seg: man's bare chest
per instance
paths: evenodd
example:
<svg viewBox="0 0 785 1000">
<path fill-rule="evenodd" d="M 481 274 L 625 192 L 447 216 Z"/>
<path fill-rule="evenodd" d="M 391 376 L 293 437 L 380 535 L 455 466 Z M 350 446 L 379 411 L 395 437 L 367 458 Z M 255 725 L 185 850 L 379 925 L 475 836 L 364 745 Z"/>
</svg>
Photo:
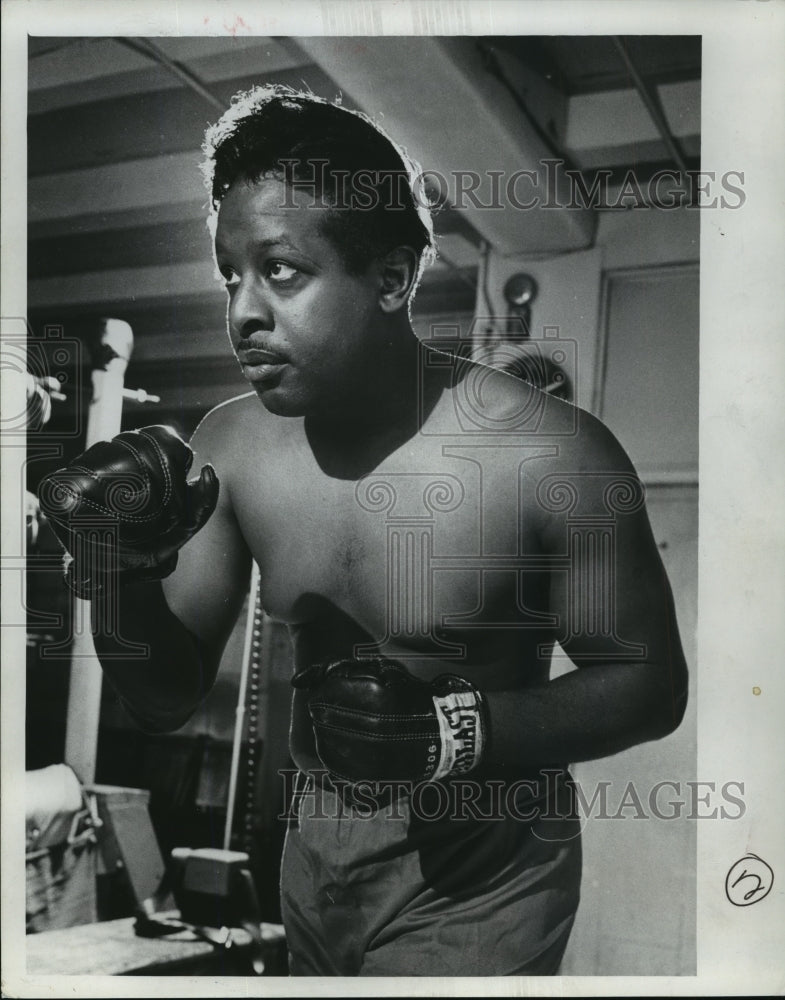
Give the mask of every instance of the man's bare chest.
<svg viewBox="0 0 785 1000">
<path fill-rule="evenodd" d="M 309 622 L 326 607 L 336 609 L 373 636 L 396 634 L 403 642 L 423 634 L 519 620 L 525 590 L 530 604 L 538 604 L 543 581 L 531 519 L 522 505 L 520 483 L 524 464 L 506 454 L 478 457 L 468 452 L 440 446 L 401 450 L 363 477 L 344 479 L 326 475 L 308 455 L 245 475 L 233 488 L 233 502 L 242 532 L 260 566 L 263 602 L 270 615 L 293 624 Z"/>
</svg>

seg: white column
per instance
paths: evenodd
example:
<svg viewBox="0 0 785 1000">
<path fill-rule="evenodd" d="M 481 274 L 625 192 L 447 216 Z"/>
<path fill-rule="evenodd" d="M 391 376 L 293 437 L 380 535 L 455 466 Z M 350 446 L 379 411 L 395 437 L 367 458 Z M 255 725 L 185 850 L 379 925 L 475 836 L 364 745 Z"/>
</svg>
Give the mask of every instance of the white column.
<svg viewBox="0 0 785 1000">
<path fill-rule="evenodd" d="M 94 647 L 90 626 L 90 602 L 74 597 L 73 620 L 73 639 L 64 759 L 73 769 L 83 784 L 93 784 L 95 775 L 102 681 L 102 672 Z M 133 348 L 132 328 L 125 322 L 117 319 L 103 319 L 94 355 L 92 375 L 93 394 L 88 413 L 86 448 L 120 433 L 125 370 Z"/>
</svg>

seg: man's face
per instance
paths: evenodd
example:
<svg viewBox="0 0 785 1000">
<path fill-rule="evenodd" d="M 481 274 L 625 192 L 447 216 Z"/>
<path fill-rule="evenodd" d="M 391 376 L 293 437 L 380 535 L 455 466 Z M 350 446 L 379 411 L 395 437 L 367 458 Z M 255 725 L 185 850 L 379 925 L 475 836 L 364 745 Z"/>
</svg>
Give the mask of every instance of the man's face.
<svg viewBox="0 0 785 1000">
<path fill-rule="evenodd" d="M 248 380 L 270 412 L 290 416 L 337 413 L 364 386 L 378 356 L 380 271 L 370 262 L 366 272 L 358 276 L 347 273 L 336 246 L 320 231 L 325 208 L 315 206 L 307 193 L 288 190 L 281 180 L 265 179 L 255 183 L 236 182 L 223 199 L 218 214 L 215 243 L 216 260 L 228 292 L 228 327 L 232 344 Z"/>
</svg>

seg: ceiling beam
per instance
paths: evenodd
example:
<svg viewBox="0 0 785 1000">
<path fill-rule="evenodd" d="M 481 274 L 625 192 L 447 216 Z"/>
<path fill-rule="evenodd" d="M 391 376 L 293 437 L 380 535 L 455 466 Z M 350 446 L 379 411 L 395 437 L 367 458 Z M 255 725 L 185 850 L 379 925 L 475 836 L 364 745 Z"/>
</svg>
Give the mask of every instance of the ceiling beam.
<svg viewBox="0 0 785 1000">
<path fill-rule="evenodd" d="M 507 181 L 519 170 L 532 170 L 537 178 L 535 193 L 545 191 L 546 169 L 542 162 L 550 153 L 507 89 L 486 71 L 480 51 L 469 37 L 362 37 L 297 37 L 295 45 L 316 62 L 357 105 L 373 117 L 428 170 L 437 170 L 447 179 L 449 200 L 458 203 L 475 229 L 499 251 L 506 254 L 543 251 L 568 251 L 589 245 L 596 223 L 591 210 L 555 211 L 521 211 L 507 195 Z M 476 192 L 479 205 L 458 194 L 456 171 L 471 172 L 484 180 Z M 492 203 L 490 171 L 501 171 L 502 181 L 498 208 L 481 207 Z"/>
<path fill-rule="evenodd" d="M 28 184 L 28 221 L 35 223 L 96 213 L 147 208 L 151 206 L 196 203 L 201 207 L 207 203 L 208 197 L 199 168 L 200 154 L 195 150 L 160 157 L 148 158 L 32 178 Z"/>
<path fill-rule="evenodd" d="M 36 309 L 84 304 L 98 305 L 138 299 L 152 300 L 191 295 L 209 296 L 213 293 L 223 299 L 223 288 L 215 276 L 213 263 L 209 261 L 195 261 L 176 265 L 117 269 L 43 278 L 28 282 L 28 307 Z"/>
<path fill-rule="evenodd" d="M 68 44 L 39 55 L 31 48 L 29 64 L 29 90 L 34 93 L 76 84 L 89 84 L 94 89 L 92 100 L 100 98 L 101 87 L 117 75 L 132 72 L 147 73 L 150 69 L 149 60 L 142 54 L 126 48 L 118 39 L 103 37 L 75 38 Z M 285 69 L 296 64 L 290 52 L 273 38 L 259 37 L 250 38 L 207 36 L 195 37 L 155 36 L 155 42 L 171 59 L 183 62 L 205 79 L 213 81 L 239 75 L 236 67 L 250 57 L 254 61 L 262 59 L 268 70 Z M 255 61 L 252 68 L 258 70 L 261 66 Z"/>
<path fill-rule="evenodd" d="M 121 232 L 106 231 L 99 233 L 73 232 L 43 239 L 28 239 L 28 277 L 32 279 L 120 268 L 167 265 L 210 258 L 210 237 L 203 218 L 161 222 Z"/>
<path fill-rule="evenodd" d="M 122 94 L 111 98 L 30 115 L 28 121 L 28 168 L 30 177 L 45 175 L 55 170 L 61 172 L 201 148 L 207 124 L 219 119 L 221 111 L 184 85 L 169 89 L 155 89 L 139 93 Z M 220 81 L 210 82 L 209 89 L 222 108 L 228 108 L 233 95 L 261 82 L 301 87 L 302 71 L 289 69 L 263 75 L 230 76 Z M 329 92 L 333 87 L 325 74 L 311 66 L 307 72 L 312 86 Z M 155 72 L 163 68 L 150 59 L 150 71 Z"/>
<path fill-rule="evenodd" d="M 631 172 L 641 182 L 647 180 L 651 173 L 651 164 L 657 164 L 656 169 L 673 168 L 673 161 L 669 158 L 666 145 L 661 140 L 649 140 L 618 145 L 597 147 L 571 152 L 586 184 L 597 170 Z M 690 136 L 680 141 L 688 169 L 694 168 L 700 157 L 700 136 Z"/>
<path fill-rule="evenodd" d="M 199 220 L 204 226 L 206 221 L 205 201 L 192 200 L 184 203 L 161 204 L 118 210 L 104 208 L 97 212 L 90 211 L 60 218 L 43 218 L 28 222 L 28 241 L 42 241 L 76 237 L 81 235 L 105 233 L 111 231 L 119 231 L 123 240 L 134 239 L 133 231 L 169 223 L 179 224 Z"/>
<path fill-rule="evenodd" d="M 162 67 L 151 63 L 148 67 L 120 72 L 97 79 L 83 80 L 31 90 L 28 96 L 28 112 L 32 115 L 137 94 L 178 89 L 182 84 Z M 281 74 L 304 68 L 302 56 L 294 58 L 270 39 L 263 39 L 256 46 L 240 49 L 229 57 L 223 54 L 188 60 L 187 65 L 206 84 L 218 83 L 235 78 L 252 78 L 257 82 L 266 82 Z M 159 44 L 163 44 L 161 39 L 155 39 Z"/>
</svg>

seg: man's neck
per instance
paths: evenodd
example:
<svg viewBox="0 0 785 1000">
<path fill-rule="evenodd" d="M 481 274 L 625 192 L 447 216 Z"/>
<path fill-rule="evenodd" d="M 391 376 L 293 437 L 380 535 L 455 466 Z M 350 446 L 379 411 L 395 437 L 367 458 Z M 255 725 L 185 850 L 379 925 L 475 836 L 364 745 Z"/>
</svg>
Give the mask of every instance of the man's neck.
<svg viewBox="0 0 785 1000">
<path fill-rule="evenodd" d="M 338 478 L 357 478 L 366 474 L 418 432 L 432 410 L 446 385 L 446 378 L 438 371 L 429 370 L 423 363 L 423 347 L 412 331 L 409 336 L 402 336 L 390 349 L 383 351 L 378 363 L 344 406 L 327 414 L 305 418 L 305 429 L 315 457 L 325 472 Z"/>
</svg>

